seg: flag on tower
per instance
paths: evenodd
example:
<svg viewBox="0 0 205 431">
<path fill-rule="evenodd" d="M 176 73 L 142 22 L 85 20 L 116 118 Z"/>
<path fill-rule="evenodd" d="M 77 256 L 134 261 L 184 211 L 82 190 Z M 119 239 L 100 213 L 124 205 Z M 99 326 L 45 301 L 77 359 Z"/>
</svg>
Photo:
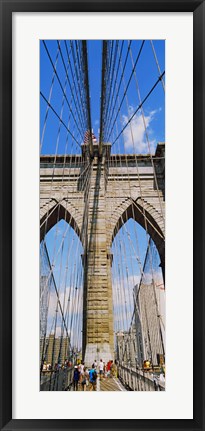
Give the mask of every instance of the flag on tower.
<svg viewBox="0 0 205 431">
<path fill-rule="evenodd" d="M 90 131 L 88 130 L 87 129 L 84 135 L 84 144 L 89 144 L 90 138 Z M 93 143 L 97 143 L 97 140 L 93 132 L 93 129 L 92 131 L 92 135 L 91 133 Z"/>
</svg>

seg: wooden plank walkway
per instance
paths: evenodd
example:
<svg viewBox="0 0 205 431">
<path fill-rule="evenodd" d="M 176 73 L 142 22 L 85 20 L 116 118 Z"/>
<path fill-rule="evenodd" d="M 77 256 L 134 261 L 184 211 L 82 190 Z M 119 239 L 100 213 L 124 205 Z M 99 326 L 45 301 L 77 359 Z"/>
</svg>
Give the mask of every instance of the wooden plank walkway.
<svg viewBox="0 0 205 431">
<path fill-rule="evenodd" d="M 106 378 L 102 378 L 101 381 L 99 377 L 98 379 L 97 386 L 97 390 L 100 391 L 126 391 L 126 390 L 117 377 L 108 377 Z"/>
<path fill-rule="evenodd" d="M 114 377 L 111 377 L 103 378 L 100 380 L 99 376 L 97 379 L 96 391 L 126 391 L 125 387 L 122 385 L 118 378 Z M 79 382 L 78 387 L 78 391 L 83 391 L 82 386 Z M 88 386 L 90 387 L 86 387 L 86 392 L 87 392 L 91 390 L 91 385 Z M 73 391 L 73 387 L 72 385 L 70 390 Z"/>
</svg>

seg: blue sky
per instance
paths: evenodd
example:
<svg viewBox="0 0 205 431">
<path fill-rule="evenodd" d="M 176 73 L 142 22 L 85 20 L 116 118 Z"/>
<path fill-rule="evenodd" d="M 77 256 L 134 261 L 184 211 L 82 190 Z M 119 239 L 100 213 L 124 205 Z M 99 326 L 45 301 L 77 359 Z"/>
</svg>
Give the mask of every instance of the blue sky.
<svg viewBox="0 0 205 431">
<path fill-rule="evenodd" d="M 83 249 L 79 239 L 71 228 L 62 219 L 46 236 L 46 242 L 58 290 L 62 300 L 65 292 L 67 302 L 70 297 L 70 310 L 77 322 L 77 314 L 82 315 L 82 295 L 83 285 L 82 258 Z M 46 45 L 52 60 L 55 65 L 68 101 L 66 102 L 50 61 L 44 45 L 41 40 L 40 45 L 40 89 L 44 96 L 51 104 L 81 146 L 83 139 L 78 130 L 73 117 L 77 118 L 77 124 L 79 124 L 65 72 L 57 41 L 46 41 Z M 137 84 L 142 101 L 159 78 L 159 73 L 150 41 L 145 41 L 136 70 L 136 74 L 132 78 L 121 108 L 120 114 L 117 118 L 116 123 L 109 140 L 112 144 L 119 132 L 136 110 L 140 102 Z M 80 154 L 80 148 L 54 114 L 51 109 L 47 110 L 47 105 L 44 99 L 40 96 L 40 132 L 41 154 Z M 165 141 L 165 100 L 163 88 L 160 81 L 155 89 L 144 104 L 143 109 L 150 149 L 154 153 L 158 141 Z M 87 41 L 89 73 L 91 120 L 92 127 L 97 138 L 99 133 L 102 60 L 102 41 Z M 140 110 L 134 117 L 131 126 L 127 126 L 120 138 L 112 148 L 112 153 L 148 153 L 149 149 L 144 128 L 142 113 Z M 128 289 L 133 290 L 134 284 L 139 280 L 140 272 L 135 253 L 131 251 L 129 241 L 125 240 L 124 244 L 127 261 L 123 260 L 122 271 L 124 279 L 127 266 L 131 283 Z M 140 260 L 143 264 L 147 243 L 146 232 L 131 219 L 126 223 L 126 228 L 130 234 L 133 244 L 136 250 L 135 236 L 136 232 L 140 245 Z M 119 92 L 119 99 L 116 104 L 111 123 L 115 117 L 132 69 L 132 61 L 129 55 L 122 82 Z M 161 72 L 165 69 L 165 41 L 153 41 L 154 46 Z M 135 62 L 143 41 L 131 41 L 131 52 Z M 56 296 L 54 291 L 50 305 L 49 316 L 49 328 L 51 328 L 51 317 L 56 306 Z M 63 56 L 65 60 L 71 47 L 69 42 L 60 41 Z M 123 46 L 122 53 L 122 68 L 124 63 L 129 41 L 119 41 L 119 48 Z M 115 243 L 119 245 L 120 237 L 124 242 L 122 229 L 113 243 L 112 250 L 115 255 Z M 81 303 L 75 311 L 71 303 L 78 296 Z M 116 283 L 117 275 L 113 268 L 113 287 Z M 121 71 L 119 73 L 115 88 L 118 88 Z M 72 246 L 72 259 L 67 257 Z M 79 335 L 83 327 L 79 322 Z M 71 57 L 71 66 L 74 71 L 74 63 Z M 58 318 L 57 327 L 60 328 L 60 318 Z M 69 108 L 68 103 L 72 107 L 72 116 Z M 115 256 L 116 263 L 120 258 Z M 69 72 L 71 70 L 66 62 Z M 133 146 L 132 135 L 135 142 Z"/>
<path fill-rule="evenodd" d="M 72 338 L 71 341 L 74 345 L 74 336 L 72 328 L 77 326 L 77 321 L 79 326 L 79 333 L 81 336 L 82 324 L 81 318 L 82 314 L 83 273 L 82 262 L 83 249 L 82 244 L 72 228 L 62 219 L 58 224 L 51 229 L 46 236 L 46 244 L 55 281 L 64 313 L 66 322 L 68 324 L 69 332 Z M 48 319 L 47 333 L 49 334 L 54 328 L 55 311 L 57 307 L 57 295 L 52 282 L 50 292 Z M 62 323 L 61 314 L 58 307 L 56 327 L 56 332 L 58 336 L 61 334 L 61 325 Z M 50 273 L 47 267 L 48 275 Z"/>
<path fill-rule="evenodd" d="M 91 123 L 97 138 L 100 120 L 100 104 L 101 82 L 102 60 L 102 41 L 87 41 L 88 53 L 89 75 L 91 110 Z M 154 150 L 156 143 L 165 140 L 165 101 L 163 89 L 160 82 L 143 106 L 150 141 Z M 158 78 L 159 74 L 150 41 L 145 41 L 136 69 L 137 80 L 140 91 L 141 100 L 143 100 Z M 52 65 L 42 41 L 40 43 L 40 84 L 41 90 L 48 101 L 51 87 L 53 73 L 53 69 Z M 54 154 L 56 151 L 56 145 L 59 121 L 50 109 L 48 116 L 42 147 L 42 154 Z M 136 84 L 135 75 L 133 75 L 127 93 L 127 100 L 124 100 L 121 110 L 121 118 L 118 118 L 118 127 L 120 131 L 123 125 L 139 105 L 139 100 L 136 88 Z M 58 51 L 58 45 L 57 41 L 46 41 L 46 45 L 54 65 L 56 65 L 56 69 L 63 86 L 66 80 L 66 76 L 61 56 Z M 63 126 L 61 126 L 58 141 L 57 154 L 63 154 L 66 152 L 80 152 L 79 147 L 71 142 L 72 140 Z M 63 94 L 57 78 L 55 76 L 52 91 L 51 104 L 60 116 L 62 105 Z M 133 121 L 134 134 L 139 143 L 137 150 L 144 153 L 148 152 L 148 147 L 139 145 L 144 139 L 141 122 L 141 117 L 135 117 Z M 165 41 L 153 41 L 154 47 L 162 73 L 165 67 Z M 66 125 L 69 121 L 70 116 L 70 129 L 80 143 L 82 139 L 77 133 L 69 108 L 68 104 L 64 102 L 62 118 Z M 126 131 L 119 141 L 120 151 L 129 153 L 133 151 L 130 141 L 129 125 Z M 40 123 L 41 127 L 40 134 L 41 140 L 47 105 L 45 101 L 41 96 L 40 101 Z M 138 54 L 142 41 L 131 41 L 131 51 L 134 62 Z M 124 81 L 128 81 L 132 68 L 132 63 L 131 56 L 129 55 L 124 73 Z M 69 42 L 60 41 L 60 45 L 63 57 L 66 61 L 70 49 Z M 122 52 L 122 66 L 125 59 L 129 41 L 124 41 Z M 123 99 L 124 83 L 122 82 L 119 93 L 119 100 Z M 65 92 L 68 96 L 68 100 L 71 100 L 68 82 L 66 85 Z M 115 132 L 109 139 L 111 143 L 117 133 Z M 118 152 L 119 147 L 115 146 L 112 153 Z M 74 71 L 74 64 L 70 55 L 71 65 Z M 123 136 L 125 140 L 125 148 L 123 148 Z M 123 42 L 119 41 L 118 50 Z M 118 81 L 121 74 L 119 68 Z"/>
<path fill-rule="evenodd" d="M 88 41 L 88 50 L 90 85 L 91 108 L 92 126 L 96 135 L 98 135 L 100 112 L 101 73 L 102 66 L 101 62 L 102 50 L 102 41 Z M 144 98 L 159 76 L 150 41 L 146 41 L 137 67 L 137 77 L 140 89 L 142 99 Z M 156 111 L 151 126 L 151 138 L 155 137 L 156 142 L 165 140 L 165 129 L 164 94 L 162 86 L 158 85 L 156 89 L 145 104 L 144 107 L 145 115 L 149 116 L 151 112 Z M 157 54 L 158 60 L 162 71 L 164 71 L 165 65 L 165 41 L 154 41 L 154 47 Z M 136 92 L 136 85 L 133 77 L 128 92 L 128 98 L 129 106 L 136 109 L 139 103 L 139 102 Z M 133 58 L 135 59 L 138 53 L 142 41 L 132 41 L 132 50 Z M 125 82 L 127 82 L 130 75 L 131 67 L 131 58 L 129 58 L 125 72 Z M 124 103 L 123 106 L 122 113 L 126 116 L 128 115 L 126 103 Z M 125 41 L 123 51 L 124 55 L 122 57 L 124 60 L 127 48 L 128 41 Z M 123 90 L 123 86 L 122 84 L 120 94 L 122 98 Z"/>
</svg>

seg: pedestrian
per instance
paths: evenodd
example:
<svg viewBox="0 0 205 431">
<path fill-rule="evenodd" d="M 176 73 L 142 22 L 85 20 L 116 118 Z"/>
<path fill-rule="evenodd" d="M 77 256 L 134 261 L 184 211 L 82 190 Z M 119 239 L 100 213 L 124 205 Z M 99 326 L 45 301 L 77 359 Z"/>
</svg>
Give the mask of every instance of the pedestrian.
<svg viewBox="0 0 205 431">
<path fill-rule="evenodd" d="M 90 390 L 96 391 L 97 377 L 97 372 L 95 368 L 95 364 L 93 363 L 91 370 L 89 372 L 89 377 L 91 385 L 91 386 Z"/>
<path fill-rule="evenodd" d="M 89 372 L 88 368 L 85 368 L 84 372 L 86 380 L 86 390 L 89 389 Z"/>
<path fill-rule="evenodd" d="M 82 362 L 78 365 L 78 370 L 80 375 L 79 379 L 80 383 L 82 382 L 82 378 L 84 373 L 84 362 L 80 361 Z"/>
<path fill-rule="evenodd" d="M 113 360 L 111 360 L 110 363 L 110 377 L 114 376 L 113 375 Z"/>
<path fill-rule="evenodd" d="M 154 389 L 155 391 L 159 391 L 159 381 L 156 375 L 154 373 L 153 375 Z"/>
<path fill-rule="evenodd" d="M 101 380 L 104 373 L 104 364 L 102 360 L 103 359 L 100 359 L 99 368 L 100 376 L 100 380 Z"/>
<path fill-rule="evenodd" d="M 78 391 L 78 387 L 79 377 L 80 376 L 77 364 L 74 368 L 73 383 L 74 391 Z"/>
<path fill-rule="evenodd" d="M 82 391 L 86 390 L 86 381 L 84 371 L 80 374 L 80 381 L 79 382 L 81 383 Z"/>
<path fill-rule="evenodd" d="M 107 364 L 107 376 L 110 377 L 111 361 L 110 359 Z"/>
<path fill-rule="evenodd" d="M 111 370 L 111 374 L 113 377 L 117 377 L 117 367 L 116 363 L 113 363 L 112 361 Z"/>
<path fill-rule="evenodd" d="M 83 392 L 84 390 L 85 392 L 88 385 L 89 387 L 89 373 L 87 369 L 88 368 L 84 368 L 84 370 L 82 376 L 82 380 L 81 382 Z"/>
<path fill-rule="evenodd" d="M 96 370 L 97 368 L 97 362 L 95 358 L 94 362 L 94 366 Z"/>
<path fill-rule="evenodd" d="M 106 379 L 107 377 L 107 366 L 104 362 L 104 375 Z"/>
<path fill-rule="evenodd" d="M 81 361 L 78 367 L 80 373 L 83 373 L 84 369 L 84 362 Z"/>
<path fill-rule="evenodd" d="M 159 389 L 160 391 L 164 389 L 165 387 L 165 375 L 164 373 L 160 373 L 159 380 Z"/>
</svg>

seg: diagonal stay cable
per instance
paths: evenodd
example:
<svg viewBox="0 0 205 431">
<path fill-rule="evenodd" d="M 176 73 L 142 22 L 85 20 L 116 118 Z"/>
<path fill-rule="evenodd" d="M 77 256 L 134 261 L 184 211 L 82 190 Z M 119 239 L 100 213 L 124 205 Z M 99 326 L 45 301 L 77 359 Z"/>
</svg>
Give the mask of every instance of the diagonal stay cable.
<svg viewBox="0 0 205 431">
<path fill-rule="evenodd" d="M 70 67 L 70 71 L 72 76 L 72 80 L 74 84 L 75 91 L 78 104 L 81 116 L 82 122 L 84 118 L 84 113 L 82 107 L 82 101 L 79 100 L 79 96 L 80 92 L 79 84 L 78 83 L 78 88 L 77 90 L 76 77 L 76 73 L 75 75 L 73 70 L 72 63 L 70 56 L 70 52 L 73 56 L 72 49 L 71 45 L 70 47 L 70 51 L 68 51 L 67 41 L 64 41 L 65 46 L 67 55 L 67 60 Z"/>
<path fill-rule="evenodd" d="M 73 90 L 68 73 L 62 51 L 60 45 L 59 41 L 57 41 L 60 53 L 60 54 L 64 68 L 68 82 L 73 99 L 73 100 L 76 110 L 78 116 L 79 122 L 81 125 L 81 129 L 83 129 L 84 125 L 83 127 L 82 121 L 80 117 L 79 111 L 77 107 L 76 101 L 74 95 Z"/>
<path fill-rule="evenodd" d="M 108 103 L 108 110 L 107 108 L 108 114 L 106 117 L 106 125 L 109 124 L 110 115 L 112 108 L 114 100 L 115 90 L 117 82 L 118 75 L 120 64 L 120 60 L 119 58 L 117 67 L 114 67 L 113 72 L 114 87 L 113 85 L 112 88 L 112 97 L 110 97 L 110 107 Z M 122 41 L 121 48 L 121 56 L 122 54 L 122 53 L 124 41 Z M 116 50 L 118 49 L 119 41 L 118 42 L 116 45 Z M 104 132 L 106 136 L 106 133 L 107 127 Z M 115 65 L 116 63 L 116 57 L 115 59 Z"/>
<path fill-rule="evenodd" d="M 154 46 L 153 42 L 151 39 L 150 41 L 152 48 L 153 53 L 158 70 L 160 76 L 161 75 L 161 71 L 159 63 L 156 52 Z M 161 81 L 162 82 L 162 86 L 165 93 L 165 86 L 163 78 Z"/>
<path fill-rule="evenodd" d="M 165 73 L 165 71 L 164 71 L 155 83 L 149 92 L 137 108 L 132 115 L 121 131 L 116 138 L 112 144 L 112 147 L 114 144 L 119 138 L 123 132 L 132 120 L 136 114 L 141 108 L 145 102 L 151 94 L 155 88 L 161 80 Z"/>
<path fill-rule="evenodd" d="M 110 135 L 112 132 L 112 130 L 109 134 L 109 127 L 111 127 L 110 121 L 111 122 L 111 118 L 113 117 L 113 113 L 115 109 L 118 98 L 118 97 L 120 90 L 123 78 L 127 63 L 129 55 L 129 51 L 132 43 L 132 40 L 131 40 L 127 49 L 126 55 L 124 63 L 123 68 L 120 79 L 118 86 L 117 93 L 115 98 L 115 102 L 113 106 L 112 113 L 110 116 L 110 120 L 108 127 L 107 127 L 109 135 L 107 141 L 109 140 Z M 112 129 L 113 131 L 113 126 Z"/>
<path fill-rule="evenodd" d="M 80 143 L 78 142 L 72 133 L 68 128 L 54 108 L 49 102 L 41 91 L 40 90 L 40 94 L 47 104 L 51 109 L 57 117 L 68 132 L 72 137 L 75 142 L 76 142 L 79 147 L 81 147 Z"/>
<path fill-rule="evenodd" d="M 75 53 L 75 68 L 77 71 L 78 75 L 78 80 L 81 85 L 80 87 L 81 89 L 83 104 L 84 113 L 84 117 L 87 118 L 86 115 L 86 94 L 85 96 L 86 90 L 84 82 L 84 72 L 82 67 L 83 63 L 83 42 L 82 40 L 80 41 L 74 41 L 75 48 L 75 50 L 73 46 L 73 50 Z"/>
<path fill-rule="evenodd" d="M 100 124 L 100 130 L 99 149 L 99 154 L 103 153 L 102 152 L 102 148 L 103 132 L 104 114 L 105 105 L 104 107 L 106 90 L 105 83 L 105 70 L 106 66 L 107 48 L 107 41 L 103 41 L 102 58 L 102 70 L 101 89 L 101 105 Z"/>
<path fill-rule="evenodd" d="M 88 41 L 84 40 L 82 41 L 83 59 L 84 79 L 84 83 L 86 90 L 85 94 L 86 98 L 87 115 L 88 127 L 89 131 L 90 129 L 89 140 L 89 147 L 90 155 L 92 158 L 93 154 L 93 146 L 92 135 L 91 130 L 92 132 L 91 126 L 91 122 L 90 103 L 90 99 L 89 84 L 88 65 L 87 43 L 87 42 Z"/>
<path fill-rule="evenodd" d="M 114 85 L 115 87 L 116 82 L 114 78 L 114 74 L 116 62 L 117 57 L 118 47 L 119 41 L 116 41 L 113 60 L 112 66 L 112 70 L 110 65 L 110 78 L 108 75 L 107 82 L 109 82 L 109 87 L 107 90 L 106 107 L 104 116 L 104 120 L 108 118 L 108 114 L 110 110 L 110 105 L 112 102 L 114 93 L 113 90 Z"/>
<path fill-rule="evenodd" d="M 102 95 L 100 96 L 104 98 L 103 105 L 101 101 L 101 105 L 103 108 L 101 116 L 102 116 L 102 122 L 101 120 L 102 125 L 102 129 L 101 133 L 102 137 L 102 140 L 108 140 L 106 137 L 108 134 L 105 136 L 105 130 L 109 129 L 110 123 L 113 116 L 113 114 L 117 100 L 117 99 L 120 89 L 122 81 L 122 74 L 119 82 L 114 104 L 111 113 L 111 108 L 110 110 L 111 114 L 106 119 L 105 116 L 105 110 L 106 106 L 105 105 L 107 90 L 107 86 L 106 77 L 108 72 L 107 71 L 107 65 L 108 59 L 107 46 L 106 48 L 106 52 L 102 54 L 105 55 L 105 59 L 103 58 L 104 63 L 103 64 L 104 71 L 102 68 L 102 79 L 104 86 L 104 95 L 100 94 Z M 127 53 L 127 54 L 125 59 L 123 72 L 125 70 L 128 58 L 129 50 L 128 48 Z M 123 48 L 124 41 L 122 43 L 122 47 L 120 48 Z M 105 44 L 108 44 L 107 40 Z M 130 46 L 132 42 L 131 40 L 130 44 Z M 109 120 L 108 122 L 108 118 L 110 118 Z"/>
<path fill-rule="evenodd" d="M 78 67 L 77 66 L 77 52 L 74 48 L 74 44 L 73 41 L 70 40 L 70 44 L 73 61 L 74 71 L 74 76 L 77 81 L 81 103 L 83 115 L 84 118 L 86 118 L 85 100 L 83 96 L 82 80 L 79 73 L 80 72 Z"/>
<path fill-rule="evenodd" d="M 64 90 L 60 79 L 52 59 L 46 44 L 44 40 L 43 39 L 43 43 L 46 50 L 47 54 L 52 66 L 55 73 L 61 89 L 65 98 L 74 121 L 76 125 L 80 135 L 81 135 L 82 139 L 84 139 L 83 135 L 78 126 L 78 124 L 74 115 L 71 107 L 66 94 Z"/>
<path fill-rule="evenodd" d="M 118 75 L 120 68 L 120 63 L 122 56 L 123 49 L 124 43 L 124 39 L 121 44 L 120 53 L 120 55 L 118 61 L 118 65 L 115 73 L 114 84 L 112 95 L 111 105 L 110 106 L 108 111 L 108 115 L 106 123 L 106 128 L 104 132 L 106 137 L 106 132 L 110 123 L 111 117 L 111 113 L 113 113 L 112 108 L 113 108 L 114 98 L 115 91 L 116 85 L 118 81 Z"/>
<path fill-rule="evenodd" d="M 54 287 L 57 297 L 57 302 L 59 306 L 60 310 L 60 311 L 64 325 L 66 331 L 67 337 L 68 335 L 68 331 L 66 323 L 65 318 L 62 307 L 60 299 L 58 290 L 56 285 L 55 278 L 53 273 L 53 269 L 52 269 L 49 257 L 47 248 L 45 245 L 45 250 L 47 258 L 49 263 L 51 274 L 52 279 Z"/>
<path fill-rule="evenodd" d="M 46 113 L 44 118 L 44 122 L 41 139 L 40 144 L 40 153 L 42 152 L 42 148 L 44 140 L 44 138 L 47 122 L 49 111 L 49 106 L 47 106 L 46 109 Z M 50 88 L 48 100 L 49 100 L 49 104 L 51 101 L 52 93 L 53 91 L 54 83 L 56 76 L 54 70 L 53 73 Z M 55 69 L 57 66 L 59 55 L 59 47 L 58 47 L 55 60 Z"/>
<path fill-rule="evenodd" d="M 115 122 L 118 116 L 124 100 L 131 81 L 138 62 L 145 42 L 145 40 L 143 40 L 135 62 L 133 66 L 132 71 L 129 78 L 125 89 L 124 92 L 123 96 L 121 100 L 120 105 L 116 114 L 116 116 L 114 120 L 113 121 L 113 128 L 112 128 L 108 137 L 108 141 L 109 139 L 111 134 L 114 127 Z M 130 51 L 130 46 L 128 48 Z"/>
</svg>

